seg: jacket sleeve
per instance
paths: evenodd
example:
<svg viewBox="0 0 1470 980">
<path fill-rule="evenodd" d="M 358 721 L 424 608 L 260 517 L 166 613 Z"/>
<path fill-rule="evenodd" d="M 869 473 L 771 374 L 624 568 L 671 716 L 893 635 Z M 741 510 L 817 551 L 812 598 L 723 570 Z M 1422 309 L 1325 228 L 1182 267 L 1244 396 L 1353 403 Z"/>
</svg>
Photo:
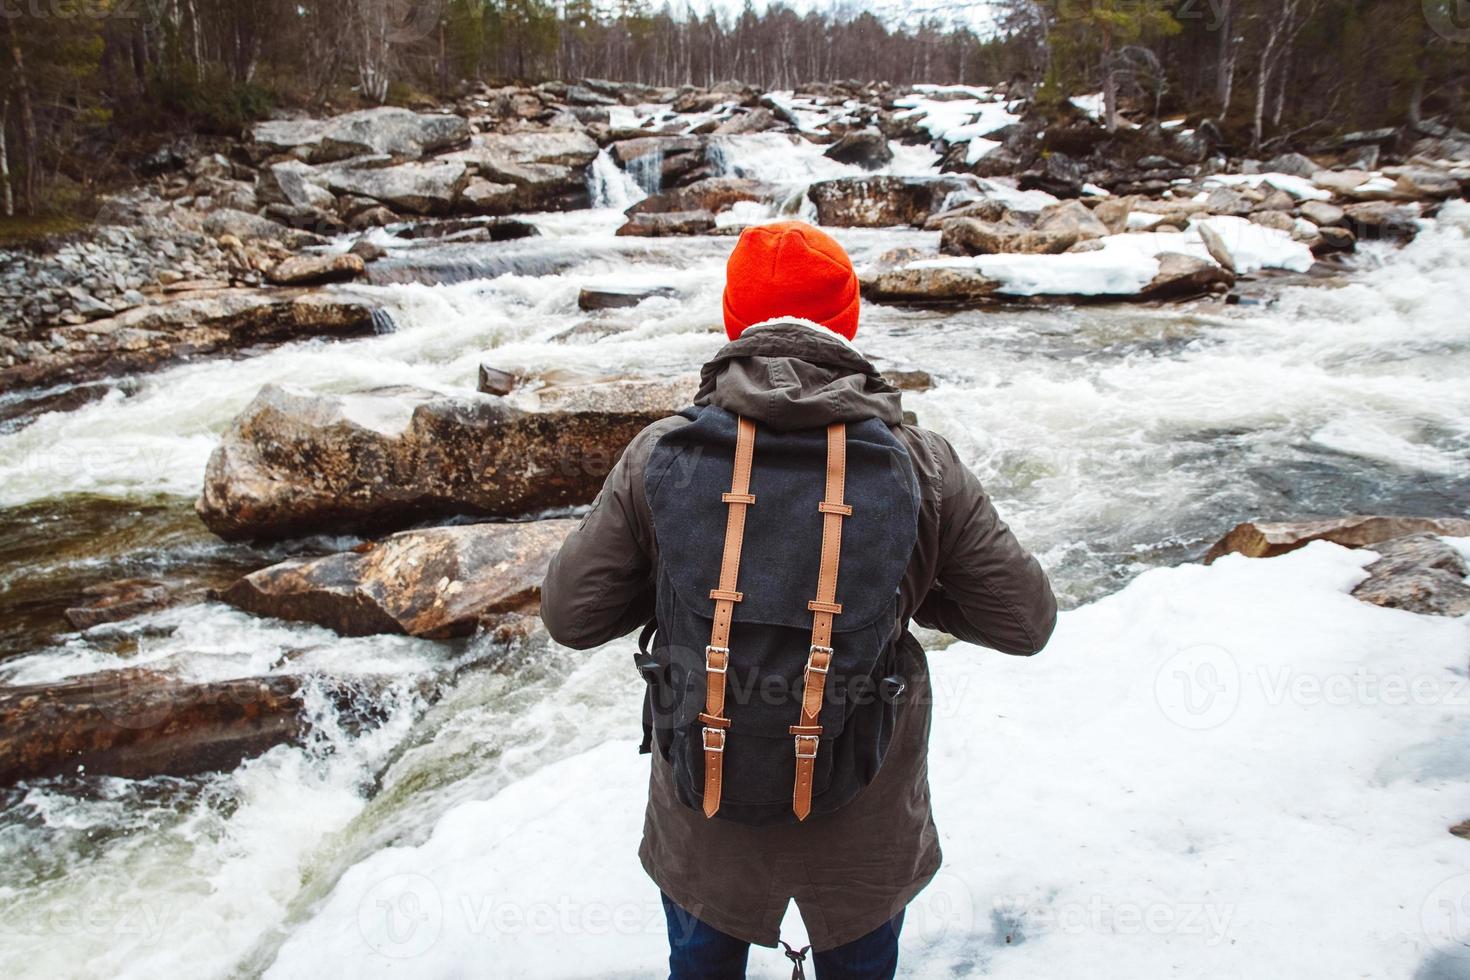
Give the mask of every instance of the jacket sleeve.
<svg viewBox="0 0 1470 980">
<path fill-rule="evenodd" d="M 1009 654 L 1033 656 L 1046 645 L 1056 624 L 1057 606 L 1048 578 L 1038 562 L 1020 544 L 998 514 L 976 476 L 960 460 L 950 444 L 936 436 L 937 450 L 943 475 L 943 495 L 940 502 L 938 565 L 936 581 L 914 615 L 917 623 Z"/>
<path fill-rule="evenodd" d="M 636 437 L 614 467 L 581 524 L 570 534 L 550 563 L 541 594 L 541 616 L 552 638 L 573 649 L 589 649 L 638 629 L 653 615 L 654 601 L 652 521 L 643 491 L 643 473 L 649 454 L 663 424 L 657 422 Z"/>
</svg>

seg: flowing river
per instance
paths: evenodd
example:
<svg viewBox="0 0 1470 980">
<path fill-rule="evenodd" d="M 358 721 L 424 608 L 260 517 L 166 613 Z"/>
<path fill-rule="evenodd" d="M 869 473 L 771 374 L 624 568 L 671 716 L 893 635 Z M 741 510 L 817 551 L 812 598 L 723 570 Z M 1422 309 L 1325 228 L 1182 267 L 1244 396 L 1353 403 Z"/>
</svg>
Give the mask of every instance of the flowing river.
<svg viewBox="0 0 1470 980">
<path fill-rule="evenodd" d="M 257 619 L 213 602 L 183 606 L 80 633 L 57 633 L 60 612 L 84 586 L 138 575 L 210 586 L 288 553 L 219 542 L 194 518 L 192 504 L 217 435 L 268 381 L 335 393 L 404 384 L 450 392 L 474 388 L 479 364 L 544 376 L 668 376 L 692 371 L 720 346 L 720 289 L 731 238 L 615 239 L 622 215 L 613 208 L 530 216 L 542 235 L 509 243 L 397 242 L 360 292 L 392 314 L 394 332 L 344 343 L 302 342 L 239 359 L 206 360 L 139 377 L 133 390 L 0 437 L 0 682 L 37 683 L 143 663 L 197 680 L 253 676 L 279 669 L 377 678 L 375 725 L 351 725 L 325 693 L 313 705 L 313 736 L 304 747 L 280 747 L 225 774 L 189 779 L 54 778 L 0 792 L 0 968 L 7 976 L 256 976 L 355 863 L 386 847 L 420 842 L 452 805 L 489 796 L 551 762 L 635 733 L 638 688 L 624 640 L 586 655 L 536 645 L 504 653 L 479 640 L 438 642 L 395 637 L 344 639 L 324 629 Z M 953 442 L 1022 539 L 1044 562 L 1069 608 L 1113 592 L 1146 568 L 1189 561 L 1238 520 L 1365 512 L 1458 516 L 1470 502 L 1470 215 L 1456 207 L 1404 249 L 1365 245 L 1344 278 L 1283 285 L 1239 306 L 1023 306 L 956 312 L 865 306 L 858 345 L 885 369 L 928 371 L 934 387 L 905 395 L 906 407 Z M 937 232 L 835 229 L 859 268 L 894 248 L 936 244 Z M 675 293 L 626 310 L 579 313 L 576 295 L 584 286 L 668 286 Z M 815 165 L 757 152 L 726 167 L 799 184 L 816 176 Z M 426 677 L 451 678 L 448 694 L 425 710 L 417 682 Z M 639 192 L 603 173 L 602 200 L 619 205 Z M 309 541 L 307 549 L 338 550 L 353 541 Z M 921 171 L 933 161 L 909 158 L 895 165 Z"/>
</svg>

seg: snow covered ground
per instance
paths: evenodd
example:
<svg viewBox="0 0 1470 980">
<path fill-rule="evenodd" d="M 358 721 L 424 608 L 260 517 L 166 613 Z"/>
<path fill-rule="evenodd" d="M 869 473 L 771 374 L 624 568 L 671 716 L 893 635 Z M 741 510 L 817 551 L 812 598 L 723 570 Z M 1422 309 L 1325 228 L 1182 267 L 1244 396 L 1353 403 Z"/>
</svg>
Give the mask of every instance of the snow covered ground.
<svg viewBox="0 0 1470 980">
<path fill-rule="evenodd" d="M 1050 647 L 1036 659 L 1010 659 L 961 643 L 929 655 L 936 687 L 930 775 L 946 861 L 937 879 L 912 907 L 902 941 L 905 977 L 1460 977 L 1470 975 L 1470 845 L 1446 831 L 1470 814 L 1470 622 L 1369 607 L 1346 595 L 1374 555 L 1320 543 L 1283 557 L 1151 570 L 1117 593 L 1064 615 Z M 636 861 L 648 764 L 629 741 L 613 741 L 556 763 L 484 800 L 453 807 L 421 845 L 383 849 L 355 865 L 286 941 L 268 977 L 352 976 L 643 977 L 659 975 L 666 953 L 658 896 Z M 785 977 L 790 968 L 778 952 L 755 949 L 751 976 Z M 586 671 L 627 658 L 621 641 L 590 655 Z M 793 908 L 783 930 L 792 941 L 804 934 Z"/>
</svg>

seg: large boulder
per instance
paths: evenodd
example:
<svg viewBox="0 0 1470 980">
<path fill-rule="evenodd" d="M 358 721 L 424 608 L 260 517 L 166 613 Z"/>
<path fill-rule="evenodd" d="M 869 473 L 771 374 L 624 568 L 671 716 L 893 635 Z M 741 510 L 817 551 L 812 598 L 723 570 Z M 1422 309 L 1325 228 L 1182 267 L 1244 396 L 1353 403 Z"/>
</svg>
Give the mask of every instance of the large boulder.
<svg viewBox="0 0 1470 980">
<path fill-rule="evenodd" d="M 266 276 L 271 282 L 280 285 L 316 285 L 334 282 L 350 281 L 364 274 L 365 268 L 364 260 L 356 254 L 345 253 L 328 255 L 300 255 L 285 260 L 273 267 Z"/>
<path fill-rule="evenodd" d="M 377 333 L 380 320 L 374 309 L 351 297 L 298 290 L 221 289 L 185 294 L 171 302 L 137 307 L 116 316 L 81 326 L 58 327 L 21 346 L 24 354 L 12 367 L 0 368 L 0 390 L 81 382 L 154 370 L 187 359 L 312 337 L 360 337 Z"/>
<path fill-rule="evenodd" d="M 343 160 L 358 156 L 382 154 L 401 159 L 416 159 L 426 154 L 455 146 L 471 136 L 469 126 L 464 118 L 454 115 L 419 113 L 396 107 L 380 107 L 322 119 L 273 120 L 257 124 L 252 131 L 253 142 L 262 154 L 289 153 L 308 163 L 316 163 Z"/>
<path fill-rule="evenodd" d="M 1287 553 L 1316 540 L 1327 540 L 1351 548 L 1368 547 L 1391 539 L 1422 532 L 1452 536 L 1470 536 L 1470 519 L 1385 516 L 1351 516 L 1341 518 L 1293 522 L 1273 522 L 1255 521 L 1240 523 L 1211 547 L 1202 560 L 1207 564 L 1226 554 L 1237 553 L 1252 557 L 1271 557 Z"/>
<path fill-rule="evenodd" d="M 1212 261 L 1180 253 L 1166 252 L 1158 255 L 1159 271 L 1152 281 L 1142 290 L 1142 299 L 1173 299 L 1194 296 L 1214 291 L 1227 289 L 1236 281 L 1233 274 Z"/>
<path fill-rule="evenodd" d="M 1321 171 L 1321 165 L 1301 153 L 1289 152 L 1272 159 L 1262 166 L 1264 171 L 1270 173 L 1281 173 L 1307 179 L 1311 179 L 1315 174 Z"/>
<path fill-rule="evenodd" d="M 970 178 L 951 176 L 923 177 L 874 176 L 841 178 L 813 183 L 807 191 L 816 208 L 818 221 L 822 225 L 841 227 L 888 227 L 902 225 L 923 226 L 930 214 L 943 209 L 951 195 L 977 189 Z"/>
<path fill-rule="evenodd" d="M 261 168 L 255 184 L 256 199 L 261 205 L 278 204 L 299 208 L 309 208 L 332 209 L 336 207 L 336 197 L 327 187 L 327 178 L 325 174 L 313 167 L 298 160 L 289 160 Z"/>
<path fill-rule="evenodd" d="M 583 131 L 567 129 L 519 133 L 496 133 L 475 135 L 468 148 L 445 156 L 442 160 L 463 163 L 473 174 L 493 184 L 514 187 L 516 192 L 507 198 L 502 212 L 534 210 L 566 210 L 587 207 L 590 203 L 586 171 L 599 152 L 598 144 Z M 477 209 L 482 213 L 491 213 L 482 205 Z"/>
<path fill-rule="evenodd" d="M 463 636 L 535 615 L 546 567 L 575 522 L 567 519 L 518 523 L 460 525 L 402 532 L 352 551 L 312 559 L 292 559 L 245 576 L 219 595 L 225 602 L 257 615 L 318 624 L 348 636 L 394 633 L 433 638 Z"/>
<path fill-rule="evenodd" d="M 447 395 L 416 389 L 399 388 L 332 396 L 278 385 L 266 386 L 234 421 L 209 460 L 197 509 L 206 526 L 226 539 L 277 538 L 316 532 L 395 530 L 423 520 L 460 515 L 495 517 L 519 516 L 590 502 L 626 445 L 643 427 L 686 406 L 693 396 L 693 381 L 627 381 L 544 389 L 533 406 L 483 394 Z"/>
<path fill-rule="evenodd" d="M 954 255 L 980 255 L 1004 253 L 1057 254 L 1065 251 L 1079 241 L 1075 231 L 1059 230 L 1043 230 L 1011 220 L 993 222 L 970 218 L 959 218 L 943 223 L 941 237 L 941 251 Z"/>
<path fill-rule="evenodd" d="M 259 754 L 280 743 L 294 740 L 303 732 L 301 679 L 285 675 L 191 684 L 150 670 L 116 670 L 45 684 L 0 689 L 0 786 L 24 780 L 75 773 L 141 778 L 163 775 L 184 776 L 236 767 L 243 759 Z"/>
<path fill-rule="evenodd" d="M 863 291 L 864 298 L 873 303 L 899 305 L 970 305 L 982 303 L 993 297 L 1000 285 L 976 270 L 956 267 L 906 266 L 882 272 L 865 284 Z"/>
<path fill-rule="evenodd" d="M 422 215 L 444 214 L 452 210 L 468 180 L 468 170 L 463 163 L 452 161 L 437 161 L 432 163 L 412 163 L 386 167 L 348 168 L 334 169 L 327 172 L 328 185 L 334 192 L 378 200 L 396 211 Z"/>
<path fill-rule="evenodd" d="M 1413 239 L 1418 233 L 1417 217 L 1413 211 L 1387 202 L 1374 201 L 1347 205 L 1344 210 L 1348 224 L 1359 240 L 1388 240 L 1405 242 Z"/>
<path fill-rule="evenodd" d="M 889 164 L 893 159 L 893 154 L 886 137 L 877 130 L 870 129 L 848 132 L 825 150 L 823 155 L 841 163 L 859 166 L 866 170 L 877 170 Z"/>
<path fill-rule="evenodd" d="M 1458 617 L 1470 613 L 1470 567 L 1460 553 L 1434 534 L 1419 533 L 1372 544 L 1372 550 L 1378 553 L 1379 559 L 1366 567 L 1368 577 L 1351 591 L 1354 597 L 1373 604 L 1417 613 Z"/>
</svg>

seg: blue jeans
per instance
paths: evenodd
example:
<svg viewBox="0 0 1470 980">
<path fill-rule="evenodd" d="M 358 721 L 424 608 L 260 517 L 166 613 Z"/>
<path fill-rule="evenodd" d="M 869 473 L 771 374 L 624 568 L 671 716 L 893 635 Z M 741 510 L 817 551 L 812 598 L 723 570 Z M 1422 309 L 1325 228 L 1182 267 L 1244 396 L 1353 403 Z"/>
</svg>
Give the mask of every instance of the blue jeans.
<svg viewBox="0 0 1470 980">
<path fill-rule="evenodd" d="M 725 934 L 702 922 L 663 895 L 670 942 L 670 980 L 744 980 L 750 944 Z M 811 954 L 817 980 L 893 980 L 897 967 L 899 934 L 904 917 L 901 910 L 896 917 L 865 936 L 836 948 Z"/>
</svg>

